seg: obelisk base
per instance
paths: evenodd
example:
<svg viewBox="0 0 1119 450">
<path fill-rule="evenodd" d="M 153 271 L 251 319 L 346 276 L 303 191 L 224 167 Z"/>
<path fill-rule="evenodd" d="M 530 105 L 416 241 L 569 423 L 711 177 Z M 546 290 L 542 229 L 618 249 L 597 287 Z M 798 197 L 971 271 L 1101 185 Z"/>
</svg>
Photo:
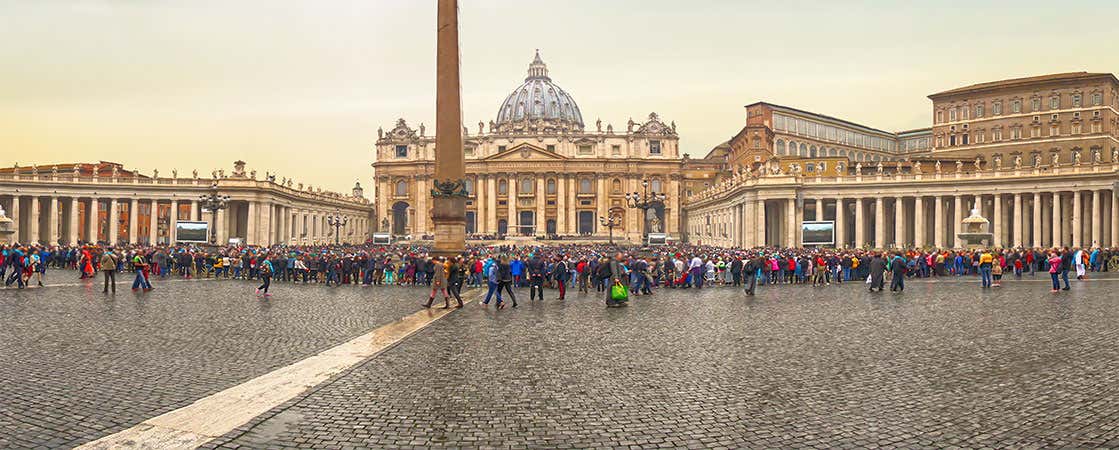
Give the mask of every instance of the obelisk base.
<svg viewBox="0 0 1119 450">
<path fill-rule="evenodd" d="M 465 249 L 465 199 L 460 197 L 452 197 L 450 198 L 435 198 L 433 207 L 432 216 L 434 224 L 435 243 L 431 253 L 435 256 L 454 257 L 460 255 Z"/>
</svg>

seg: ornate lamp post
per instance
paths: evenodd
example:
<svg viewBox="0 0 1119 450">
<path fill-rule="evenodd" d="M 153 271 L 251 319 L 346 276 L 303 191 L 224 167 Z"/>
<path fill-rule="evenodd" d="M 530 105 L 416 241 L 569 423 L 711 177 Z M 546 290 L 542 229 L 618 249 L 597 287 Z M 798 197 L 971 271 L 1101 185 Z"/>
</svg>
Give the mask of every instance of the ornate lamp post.
<svg viewBox="0 0 1119 450">
<path fill-rule="evenodd" d="M 621 217 L 615 215 L 611 215 L 608 217 L 599 217 L 600 224 L 604 227 L 608 228 L 609 232 L 609 243 L 613 245 L 612 235 L 613 233 L 613 229 L 621 226 Z"/>
<path fill-rule="evenodd" d="M 337 210 L 335 213 L 327 217 L 327 224 L 334 228 L 335 242 L 336 245 L 340 244 L 340 228 L 346 225 L 349 221 L 349 217 L 341 215 Z"/>
<path fill-rule="evenodd" d="M 642 224 L 642 233 L 643 241 L 646 234 L 645 225 L 647 214 L 647 210 L 659 204 L 663 204 L 666 198 L 666 194 L 654 192 L 650 193 L 648 180 L 643 180 L 642 185 L 643 193 L 634 192 L 625 194 L 625 196 L 628 207 L 639 210 L 641 215 L 640 217 Z"/>
<path fill-rule="evenodd" d="M 200 207 L 204 210 L 210 210 L 212 218 L 212 223 L 209 240 L 211 245 L 216 245 L 216 231 L 217 221 L 216 217 L 219 210 L 226 208 L 230 197 L 226 195 L 219 195 L 217 182 L 215 180 L 210 187 L 210 193 L 200 195 L 199 202 Z"/>
</svg>

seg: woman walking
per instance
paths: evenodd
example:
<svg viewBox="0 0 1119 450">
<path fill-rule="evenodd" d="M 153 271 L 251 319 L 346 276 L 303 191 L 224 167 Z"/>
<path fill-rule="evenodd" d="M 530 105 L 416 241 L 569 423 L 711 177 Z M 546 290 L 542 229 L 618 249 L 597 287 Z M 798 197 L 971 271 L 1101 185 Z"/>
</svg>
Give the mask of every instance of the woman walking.
<svg viewBox="0 0 1119 450">
<path fill-rule="evenodd" d="M 256 291 L 257 295 L 262 295 L 265 297 L 271 297 L 271 295 L 268 291 L 270 287 L 271 280 L 274 270 L 271 261 L 266 257 L 260 259 L 258 271 L 260 277 L 262 281 L 262 285 L 258 287 Z"/>
<path fill-rule="evenodd" d="M 444 309 L 449 309 L 449 298 L 447 286 L 447 272 L 443 257 L 439 257 L 437 261 L 431 261 L 434 268 L 433 279 L 431 285 L 431 291 L 427 303 L 423 304 L 424 308 L 430 308 L 434 301 L 437 292 L 442 294 L 444 299 Z"/>
</svg>

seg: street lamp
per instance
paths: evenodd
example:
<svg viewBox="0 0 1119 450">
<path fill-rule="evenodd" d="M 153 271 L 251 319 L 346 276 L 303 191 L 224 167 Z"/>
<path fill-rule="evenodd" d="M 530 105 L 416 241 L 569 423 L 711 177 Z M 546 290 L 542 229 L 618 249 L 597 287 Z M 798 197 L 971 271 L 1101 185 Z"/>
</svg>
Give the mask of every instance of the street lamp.
<svg viewBox="0 0 1119 450">
<path fill-rule="evenodd" d="M 231 198 L 226 195 L 219 195 L 217 182 L 213 181 L 210 187 L 210 193 L 206 194 L 201 194 L 199 200 L 199 204 L 203 210 L 210 210 L 212 217 L 212 224 L 210 232 L 210 245 L 216 245 L 216 217 L 219 210 L 226 208 L 228 202 Z"/>
<path fill-rule="evenodd" d="M 608 228 L 609 232 L 609 243 L 613 246 L 612 233 L 613 229 L 621 226 L 622 221 L 620 216 L 615 215 L 611 215 L 608 217 L 601 217 L 599 218 L 601 226 Z"/>
<path fill-rule="evenodd" d="M 349 221 L 349 217 L 340 215 L 340 214 L 337 210 L 335 213 L 327 217 L 327 225 L 334 227 L 335 242 L 337 246 L 340 242 L 340 228 L 346 225 Z"/>
<path fill-rule="evenodd" d="M 647 210 L 659 204 L 663 204 L 666 198 L 666 194 L 654 192 L 650 193 L 648 180 L 643 180 L 642 185 L 643 193 L 634 192 L 625 194 L 627 206 L 641 211 L 642 232 L 643 240 L 645 235 L 645 222 L 647 222 Z"/>
</svg>

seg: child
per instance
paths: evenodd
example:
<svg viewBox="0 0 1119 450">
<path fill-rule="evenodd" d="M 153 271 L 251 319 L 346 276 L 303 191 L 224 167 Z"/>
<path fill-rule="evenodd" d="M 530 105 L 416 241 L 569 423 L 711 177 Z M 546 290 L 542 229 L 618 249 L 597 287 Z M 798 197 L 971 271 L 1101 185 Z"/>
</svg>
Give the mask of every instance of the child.
<svg viewBox="0 0 1119 450">
<path fill-rule="evenodd" d="M 996 259 L 992 265 L 991 272 L 993 280 L 993 287 L 1001 287 L 1001 279 L 1003 272 L 1003 268 L 999 261 Z"/>
</svg>

